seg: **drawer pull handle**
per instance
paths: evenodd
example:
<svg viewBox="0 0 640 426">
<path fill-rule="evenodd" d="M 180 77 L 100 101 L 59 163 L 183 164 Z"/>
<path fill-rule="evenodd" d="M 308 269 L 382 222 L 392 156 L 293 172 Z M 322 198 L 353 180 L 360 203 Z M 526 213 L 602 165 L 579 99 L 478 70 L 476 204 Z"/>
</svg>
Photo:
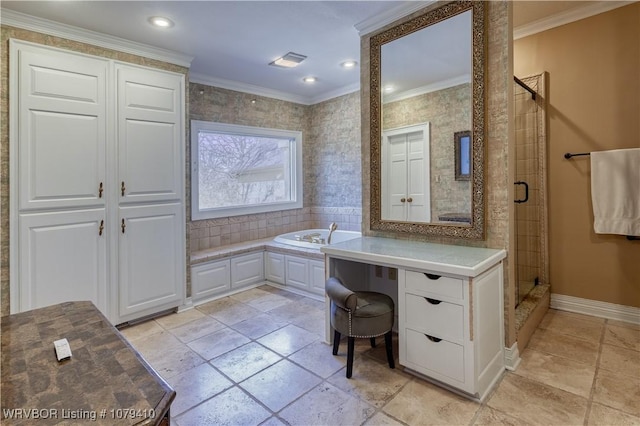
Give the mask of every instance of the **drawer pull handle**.
<svg viewBox="0 0 640 426">
<path fill-rule="evenodd" d="M 431 304 L 436 305 L 440 304 L 442 302 L 439 300 L 426 297 L 424 297 L 425 300 Z"/>
<path fill-rule="evenodd" d="M 436 280 L 442 277 L 439 275 L 432 274 L 426 273 L 423 274 L 428 278 L 432 280 Z"/>
<path fill-rule="evenodd" d="M 441 341 L 443 339 L 427 335 L 427 334 L 424 335 L 431 341 L 437 343 Z"/>
</svg>

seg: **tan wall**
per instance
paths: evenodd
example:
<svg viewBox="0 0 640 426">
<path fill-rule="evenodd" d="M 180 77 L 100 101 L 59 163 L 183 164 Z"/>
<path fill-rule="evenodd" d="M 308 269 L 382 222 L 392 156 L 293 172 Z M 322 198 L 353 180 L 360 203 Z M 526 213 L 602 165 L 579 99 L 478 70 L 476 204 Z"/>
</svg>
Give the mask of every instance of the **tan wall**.
<svg viewBox="0 0 640 426">
<path fill-rule="evenodd" d="M 640 307 L 640 241 L 630 241 L 621 236 L 595 234 L 593 230 L 593 216 L 590 193 L 590 161 L 588 157 L 578 157 L 568 160 L 562 158 L 565 152 L 583 152 L 640 147 L 640 3 L 635 3 L 611 11 L 514 41 L 514 73 L 520 77 L 547 71 L 549 76 L 548 87 L 548 128 L 550 281 L 552 293 L 636 307 Z"/>
</svg>

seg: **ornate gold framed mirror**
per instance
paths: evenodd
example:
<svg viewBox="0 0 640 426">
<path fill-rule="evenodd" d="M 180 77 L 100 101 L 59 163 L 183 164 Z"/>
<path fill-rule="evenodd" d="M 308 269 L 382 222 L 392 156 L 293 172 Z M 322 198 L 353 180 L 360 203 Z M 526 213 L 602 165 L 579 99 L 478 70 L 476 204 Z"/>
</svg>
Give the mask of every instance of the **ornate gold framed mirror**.
<svg viewBox="0 0 640 426">
<path fill-rule="evenodd" d="M 483 239 L 485 218 L 484 181 L 485 95 L 485 4 L 480 1 L 454 1 L 428 10 L 369 37 L 369 70 L 370 214 L 370 230 L 472 239 Z M 453 139 L 457 133 L 470 130 L 470 179 L 457 179 Z M 420 133 L 410 132 L 419 124 L 424 127 L 426 122 L 428 131 Z"/>
</svg>

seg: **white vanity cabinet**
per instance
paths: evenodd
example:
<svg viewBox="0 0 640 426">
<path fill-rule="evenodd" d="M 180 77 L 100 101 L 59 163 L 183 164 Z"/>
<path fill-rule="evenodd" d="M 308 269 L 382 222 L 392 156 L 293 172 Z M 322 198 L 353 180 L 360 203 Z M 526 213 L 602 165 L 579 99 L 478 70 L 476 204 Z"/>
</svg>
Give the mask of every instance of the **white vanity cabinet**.
<svg viewBox="0 0 640 426">
<path fill-rule="evenodd" d="M 435 271 L 399 270 L 398 283 L 399 341 L 400 363 L 411 370 L 482 399 L 504 368 L 501 290 L 503 284 L 502 275 L 502 265 L 498 264 L 477 277 L 453 277 L 439 274 Z"/>
<path fill-rule="evenodd" d="M 192 287 L 192 293 L 191 295 L 193 302 L 200 303 L 210 299 L 234 292 L 255 284 L 263 282 L 265 278 L 264 256 L 262 251 L 252 253 L 233 256 L 225 259 L 213 260 L 192 265 L 191 269 Z"/>
<path fill-rule="evenodd" d="M 479 400 L 485 397 L 504 372 L 503 267 L 502 260 L 507 255 L 504 250 L 455 246 L 373 237 L 365 237 L 321 248 L 327 257 L 328 266 L 327 277 L 336 276 L 354 290 L 368 290 L 366 283 L 372 281 L 370 264 L 398 269 L 397 282 L 390 281 L 387 288 L 376 287 L 375 291 L 382 291 L 398 297 L 397 309 L 399 342 L 399 362 L 409 372 Z M 327 342 L 333 333 L 327 324 Z M 327 319 L 329 314 L 329 306 L 327 302 Z"/>
<path fill-rule="evenodd" d="M 180 306 L 183 302 L 186 278 L 184 188 L 185 141 L 184 136 L 185 75 L 131 64 L 17 40 L 10 40 L 10 249 L 10 309 L 15 313 L 66 301 L 91 300 L 114 325 Z"/>
<path fill-rule="evenodd" d="M 289 255 L 285 255 L 285 285 L 295 287 L 302 290 L 316 294 L 324 294 L 325 290 L 324 287 L 325 279 L 324 262 L 317 260 L 301 257 Z"/>
<path fill-rule="evenodd" d="M 276 253 L 267 251 L 265 253 L 265 277 L 268 281 L 279 284 L 284 285 L 285 283 L 285 255 L 280 253 Z"/>
</svg>

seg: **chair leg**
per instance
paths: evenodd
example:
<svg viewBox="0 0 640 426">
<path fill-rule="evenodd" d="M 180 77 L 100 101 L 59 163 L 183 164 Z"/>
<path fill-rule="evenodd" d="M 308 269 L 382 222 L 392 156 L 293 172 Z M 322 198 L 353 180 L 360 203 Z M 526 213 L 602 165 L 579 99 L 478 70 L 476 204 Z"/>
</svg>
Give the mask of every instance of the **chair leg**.
<svg viewBox="0 0 640 426">
<path fill-rule="evenodd" d="M 333 355 L 337 355 L 341 337 L 341 333 L 339 331 L 335 330 L 334 331 L 333 350 Z"/>
<path fill-rule="evenodd" d="M 392 331 L 390 331 L 385 334 L 385 341 L 386 351 L 389 367 L 393 369 L 395 368 L 395 364 L 394 359 L 392 345 Z"/>
<path fill-rule="evenodd" d="M 348 339 L 348 343 L 347 364 L 346 377 L 351 379 L 352 375 L 353 364 L 354 352 L 354 346 L 355 338 L 349 336 Z"/>
<path fill-rule="evenodd" d="M 370 340 L 371 347 L 374 348 L 376 347 L 376 344 L 375 337 L 371 337 Z"/>
</svg>

